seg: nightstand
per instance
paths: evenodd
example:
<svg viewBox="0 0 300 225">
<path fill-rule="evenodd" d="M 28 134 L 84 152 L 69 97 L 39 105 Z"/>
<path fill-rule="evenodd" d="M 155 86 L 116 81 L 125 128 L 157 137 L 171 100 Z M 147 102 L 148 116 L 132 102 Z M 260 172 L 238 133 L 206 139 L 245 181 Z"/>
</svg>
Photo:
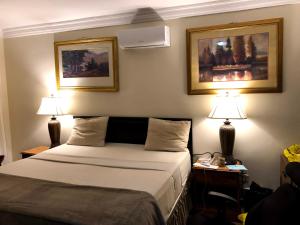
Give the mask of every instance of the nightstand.
<svg viewBox="0 0 300 225">
<path fill-rule="evenodd" d="M 193 205 L 194 210 L 200 211 L 207 215 L 213 215 L 217 213 L 220 208 L 226 207 L 227 213 L 228 218 L 232 221 L 236 220 L 237 216 L 241 211 L 240 201 L 243 188 L 245 173 L 241 171 L 235 171 L 229 170 L 225 168 L 214 169 L 210 169 L 202 167 L 192 167 L 192 199 Z M 230 207 L 225 206 L 221 207 L 222 201 L 225 202 L 224 200 L 208 194 L 210 192 L 218 192 L 229 196 L 237 200 L 235 204 L 233 201 Z"/>
<path fill-rule="evenodd" d="M 49 149 L 49 147 L 47 146 L 38 146 L 40 147 L 36 147 L 31 149 L 25 150 L 21 152 L 22 158 L 23 159 L 24 159 L 37 154 Z"/>
</svg>

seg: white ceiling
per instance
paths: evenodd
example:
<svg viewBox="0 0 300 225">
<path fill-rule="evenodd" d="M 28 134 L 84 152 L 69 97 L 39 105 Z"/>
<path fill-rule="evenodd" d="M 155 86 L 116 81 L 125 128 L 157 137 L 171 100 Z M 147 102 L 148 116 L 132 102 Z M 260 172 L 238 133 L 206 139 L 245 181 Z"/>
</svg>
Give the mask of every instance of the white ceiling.
<svg viewBox="0 0 300 225">
<path fill-rule="evenodd" d="M 215 0 L 0 0 L 0 28 L 9 28 L 23 26 L 57 22 L 65 21 L 84 18 L 115 14 L 118 14 L 135 10 L 138 8 L 151 7 L 155 9 L 158 8 L 163 8 L 193 4 L 213 1 Z"/>
<path fill-rule="evenodd" d="M 300 3 L 300 0 L 0 0 L 0 33 L 2 31 L 5 38 L 51 33 L 99 27 L 127 24 L 131 23 L 137 9 L 151 7 L 157 12 L 159 16 L 165 20 L 180 18 L 185 17 L 211 14 L 252 9 L 282 5 Z"/>
</svg>

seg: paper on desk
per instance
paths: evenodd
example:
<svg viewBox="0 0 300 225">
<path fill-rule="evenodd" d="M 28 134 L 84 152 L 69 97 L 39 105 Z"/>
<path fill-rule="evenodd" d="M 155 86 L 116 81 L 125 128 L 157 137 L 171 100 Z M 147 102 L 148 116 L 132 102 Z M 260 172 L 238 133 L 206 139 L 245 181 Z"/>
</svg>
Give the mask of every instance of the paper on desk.
<svg viewBox="0 0 300 225">
<path fill-rule="evenodd" d="M 243 165 L 227 165 L 226 167 L 230 170 L 234 170 L 247 171 L 248 169 Z"/>
<path fill-rule="evenodd" d="M 213 165 L 209 164 L 199 163 L 197 162 L 193 164 L 193 166 L 198 167 L 208 168 L 213 169 L 218 169 L 218 166 Z"/>
</svg>

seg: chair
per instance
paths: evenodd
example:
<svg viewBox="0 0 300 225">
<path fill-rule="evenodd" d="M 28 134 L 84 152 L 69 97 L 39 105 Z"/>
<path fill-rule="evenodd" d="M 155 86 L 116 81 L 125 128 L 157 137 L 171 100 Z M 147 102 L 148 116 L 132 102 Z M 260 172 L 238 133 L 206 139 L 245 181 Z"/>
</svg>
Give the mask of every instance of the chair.
<svg viewBox="0 0 300 225">
<path fill-rule="evenodd" d="M 300 163 L 296 162 L 292 162 L 287 164 L 286 169 L 286 173 L 291 179 L 292 183 L 285 183 L 280 186 L 275 192 L 261 201 L 249 211 L 246 220 L 246 225 L 293 225 L 300 224 L 300 220 L 298 216 L 300 209 L 300 188 Z"/>
<path fill-rule="evenodd" d="M 209 202 L 214 205 L 217 210 L 217 212 L 213 215 L 207 216 L 209 215 L 205 215 L 206 213 L 199 212 L 195 214 L 191 217 L 189 218 L 188 225 L 234 225 L 230 220 L 228 217 L 228 209 L 233 208 L 231 207 L 236 208 L 238 204 L 237 200 L 228 195 L 227 195 L 223 193 L 213 191 L 209 191 L 207 194 L 207 198 L 205 201 Z"/>
</svg>

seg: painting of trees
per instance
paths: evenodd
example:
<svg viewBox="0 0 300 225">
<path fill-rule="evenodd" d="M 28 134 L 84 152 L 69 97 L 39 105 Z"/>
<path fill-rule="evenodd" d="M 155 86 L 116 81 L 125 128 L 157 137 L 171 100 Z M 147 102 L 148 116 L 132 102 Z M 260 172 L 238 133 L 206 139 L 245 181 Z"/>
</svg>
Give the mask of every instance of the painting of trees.
<svg viewBox="0 0 300 225">
<path fill-rule="evenodd" d="M 63 78 L 84 77 L 98 77 L 109 76 L 109 71 L 108 52 L 101 50 L 66 50 L 62 51 L 63 73 Z"/>
<path fill-rule="evenodd" d="M 249 80 L 258 79 L 267 79 L 268 71 L 268 50 L 267 45 L 268 35 L 266 32 L 261 34 L 231 36 L 220 38 L 199 40 L 199 69 L 200 83 L 203 79 L 203 82 L 216 80 L 220 80 L 224 81 L 229 80 L 236 80 L 245 79 Z M 259 54 L 257 53 L 259 48 Z"/>
<path fill-rule="evenodd" d="M 253 39 L 251 35 L 248 39 L 246 47 L 246 59 L 247 63 L 253 63 L 251 62 L 255 61 L 257 53 L 257 49 L 254 42 L 253 43 Z"/>
<path fill-rule="evenodd" d="M 234 38 L 233 47 L 233 57 L 235 64 L 243 64 L 245 61 L 245 46 L 244 37 L 242 36 L 237 36 Z"/>
</svg>

